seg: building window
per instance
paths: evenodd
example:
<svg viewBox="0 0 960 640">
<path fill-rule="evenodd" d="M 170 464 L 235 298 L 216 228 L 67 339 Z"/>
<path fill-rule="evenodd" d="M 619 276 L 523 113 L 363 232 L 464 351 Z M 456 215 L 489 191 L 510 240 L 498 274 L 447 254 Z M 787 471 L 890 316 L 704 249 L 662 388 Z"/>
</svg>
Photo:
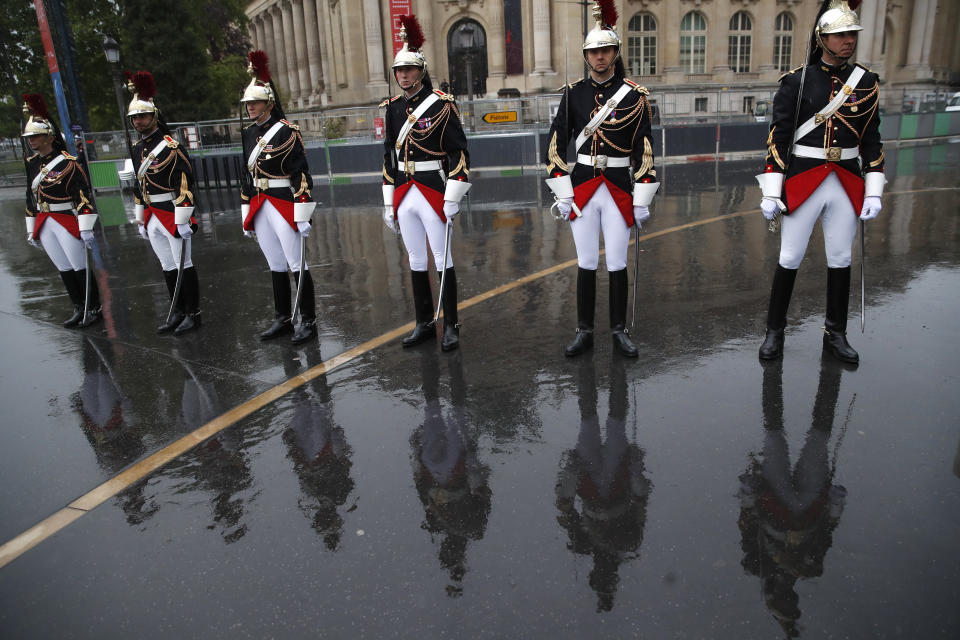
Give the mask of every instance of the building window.
<svg viewBox="0 0 960 640">
<path fill-rule="evenodd" d="M 655 75 L 657 71 L 657 37 L 656 33 L 657 25 L 655 18 L 651 15 L 646 13 L 639 13 L 632 17 L 628 26 L 628 46 L 629 66 L 631 75 Z"/>
<path fill-rule="evenodd" d="M 730 28 L 728 51 L 728 65 L 734 72 L 741 73 L 750 72 L 751 33 L 752 25 L 750 17 L 746 12 L 741 11 L 734 14 L 730 21 L 729 30 Z"/>
<path fill-rule="evenodd" d="M 701 74 L 705 72 L 706 34 L 706 20 L 702 14 L 694 10 L 685 14 L 681 21 L 680 50 L 680 65 L 683 72 Z"/>
<path fill-rule="evenodd" d="M 752 114 L 754 110 L 754 96 L 743 96 L 743 105 L 742 112 L 748 114 Z"/>
<path fill-rule="evenodd" d="M 695 100 L 695 112 L 699 113 L 707 111 L 708 101 L 707 97 L 696 97 Z"/>
<path fill-rule="evenodd" d="M 784 12 L 777 15 L 775 22 L 774 57 L 773 63 L 779 72 L 788 72 L 791 68 L 793 19 L 788 13 Z"/>
</svg>

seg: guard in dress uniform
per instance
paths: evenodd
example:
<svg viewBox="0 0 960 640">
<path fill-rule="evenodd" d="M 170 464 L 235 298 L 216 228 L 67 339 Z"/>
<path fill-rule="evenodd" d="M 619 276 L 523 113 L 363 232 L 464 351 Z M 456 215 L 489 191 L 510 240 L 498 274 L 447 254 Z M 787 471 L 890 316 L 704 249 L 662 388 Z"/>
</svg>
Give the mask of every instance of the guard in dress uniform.
<svg viewBox="0 0 960 640">
<path fill-rule="evenodd" d="M 186 150 L 173 137 L 154 100 L 156 92 L 154 77 L 147 71 L 139 71 L 134 74 L 127 73 L 128 87 L 134 94 L 127 115 L 141 139 L 133 146 L 131 160 L 136 171 L 135 216 L 141 236 L 150 243 L 161 265 L 168 293 L 173 299 L 183 250 L 183 270 L 180 290 L 173 313 L 156 329 L 159 334 L 171 332 L 176 336 L 198 328 L 201 322 L 199 306 L 199 280 L 191 256 L 191 238 L 197 226 L 193 213 L 195 206 L 193 191 L 195 187 L 190 160 Z"/>
<path fill-rule="evenodd" d="M 638 353 L 625 328 L 628 297 L 627 252 L 631 227 L 649 218 L 649 206 L 659 186 L 653 162 L 650 108 L 647 89 L 626 78 L 620 52 L 622 43 L 613 29 L 618 15 L 611 0 L 594 3 L 593 15 L 596 23 L 583 44 L 583 55 L 590 69 L 590 76 L 565 87 L 550 133 L 545 158 L 549 186 L 556 196 L 559 213 L 569 220 L 578 256 L 577 299 L 578 328 L 575 338 L 565 349 L 565 356 L 576 356 L 591 348 L 593 343 L 596 272 L 599 262 L 599 236 L 603 234 L 609 280 L 610 323 L 614 347 L 626 357 L 637 357 Z M 571 170 L 565 159 L 569 141 L 576 138 L 576 163 Z"/>
<path fill-rule="evenodd" d="M 401 341 L 403 347 L 411 347 L 435 336 L 432 320 L 434 312 L 430 283 L 427 244 L 428 240 L 438 273 L 444 269 L 442 299 L 444 326 L 441 347 L 444 351 L 457 349 L 459 341 L 457 298 L 457 282 L 452 255 L 447 244 L 450 237 L 448 228 L 459 211 L 459 202 L 470 187 L 467 142 L 453 96 L 433 89 L 421 48 L 425 39 L 414 15 L 401 17 L 403 46 L 393 61 L 394 76 L 403 93 L 381 103 L 386 108 L 383 177 L 384 219 L 389 230 L 399 230 L 409 255 L 416 322 L 413 332 Z M 448 250 L 445 262 L 444 247 Z"/>
<path fill-rule="evenodd" d="M 248 70 L 254 78 L 246 88 L 241 101 L 253 122 L 242 131 L 243 155 L 248 173 L 241 182 L 241 209 L 244 235 L 256 238 L 267 260 L 271 272 L 275 307 L 275 318 L 271 326 L 259 336 L 264 341 L 293 331 L 291 287 L 287 269 L 294 273 L 299 291 L 301 322 L 291 339 L 294 344 L 304 343 L 317 336 L 314 284 L 305 262 L 301 275 L 301 238 L 310 235 L 310 223 L 316 204 L 311 195 L 313 185 L 300 132 L 298 126 L 286 120 L 270 75 L 267 55 L 262 51 L 250 52 Z"/>
<path fill-rule="evenodd" d="M 884 185 L 884 158 L 879 127 L 878 76 L 861 65 L 850 63 L 861 28 L 858 17 L 845 0 L 825 0 L 817 17 L 809 61 L 803 66 L 781 77 L 780 86 L 774 98 L 765 172 L 757 177 L 762 191 L 761 209 L 768 221 L 783 213 L 779 262 L 774 275 L 767 318 L 767 333 L 758 355 L 765 360 L 782 356 L 787 311 L 795 279 L 815 223 L 820 219 L 825 241 L 827 268 L 827 295 L 823 348 L 841 360 L 857 364 L 859 356 L 846 339 L 852 245 L 856 235 L 858 221 L 873 220 L 879 213 Z"/>
<path fill-rule="evenodd" d="M 24 115 L 28 117 L 22 136 L 26 139 L 34 154 L 25 160 L 27 178 L 26 211 L 27 241 L 45 251 L 57 268 L 74 308 L 73 315 L 62 324 L 66 327 L 89 326 L 101 320 L 101 305 L 96 279 L 90 274 L 89 308 L 86 317 L 84 311 L 87 291 L 86 250 L 95 247 L 93 229 L 98 217 L 87 195 L 91 192 L 88 177 L 75 158 L 67 153 L 63 137 L 57 124 L 49 115 L 44 99 L 40 94 L 24 94 Z"/>
</svg>

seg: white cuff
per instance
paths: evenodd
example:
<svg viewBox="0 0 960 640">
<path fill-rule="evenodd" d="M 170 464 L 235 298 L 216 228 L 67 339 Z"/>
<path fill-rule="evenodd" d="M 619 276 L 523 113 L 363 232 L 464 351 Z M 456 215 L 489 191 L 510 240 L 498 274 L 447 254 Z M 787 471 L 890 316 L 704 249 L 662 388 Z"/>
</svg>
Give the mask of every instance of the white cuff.
<svg viewBox="0 0 960 640">
<path fill-rule="evenodd" d="M 93 213 L 89 214 L 82 214 L 77 216 L 79 229 L 81 231 L 92 231 L 98 218 L 98 214 Z"/>
<path fill-rule="evenodd" d="M 123 168 L 118 171 L 118 177 L 122 180 L 134 180 L 136 176 L 133 165 L 132 160 L 128 158 L 123 162 Z"/>
<path fill-rule="evenodd" d="M 393 198 L 395 187 L 392 185 L 382 185 L 383 202 L 384 206 L 393 206 Z"/>
<path fill-rule="evenodd" d="M 309 222 L 318 203 L 314 202 L 295 202 L 293 216 L 295 222 Z"/>
<path fill-rule="evenodd" d="M 472 185 L 471 183 L 452 179 L 447 181 L 443 200 L 458 203 L 469 190 Z"/>
<path fill-rule="evenodd" d="M 136 204 L 134 208 L 134 213 L 135 221 L 140 224 L 144 224 L 144 212 L 145 208 L 143 204 Z"/>
<path fill-rule="evenodd" d="M 649 206 L 660 185 L 660 182 L 646 183 L 638 182 L 634 184 L 633 195 L 633 206 Z"/>
<path fill-rule="evenodd" d="M 250 204 L 241 204 L 241 223 L 245 223 L 249 213 L 250 208 Z"/>
<path fill-rule="evenodd" d="M 186 207 L 175 206 L 174 215 L 174 220 L 176 225 L 189 224 L 191 216 L 195 208 L 194 206 Z"/>
<path fill-rule="evenodd" d="M 755 176 L 760 187 L 763 196 L 776 199 L 780 199 L 782 195 L 783 185 L 785 178 L 785 174 L 776 172 L 769 172 Z"/>
<path fill-rule="evenodd" d="M 36 219 L 31 216 L 27 216 L 29 217 L 25 217 L 27 233 L 32 236 L 34 231 Z"/>
<path fill-rule="evenodd" d="M 546 178 L 545 183 L 558 199 L 573 199 L 574 195 L 574 191 L 571 179 L 569 174 L 547 179 Z"/>
<path fill-rule="evenodd" d="M 865 175 L 865 197 L 881 197 L 883 193 L 884 187 L 887 181 L 883 172 L 879 171 L 867 172 Z"/>
</svg>

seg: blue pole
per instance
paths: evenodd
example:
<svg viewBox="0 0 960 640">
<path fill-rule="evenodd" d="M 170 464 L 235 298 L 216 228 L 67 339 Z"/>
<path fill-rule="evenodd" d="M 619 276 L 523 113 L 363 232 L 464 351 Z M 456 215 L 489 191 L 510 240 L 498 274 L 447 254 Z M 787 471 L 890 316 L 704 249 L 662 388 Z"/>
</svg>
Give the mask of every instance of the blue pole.
<svg viewBox="0 0 960 640">
<path fill-rule="evenodd" d="M 54 92 L 65 142 L 68 150 L 71 155 L 78 155 L 74 144 L 69 113 L 59 71 L 51 72 L 51 77 L 53 84 Z"/>
</svg>

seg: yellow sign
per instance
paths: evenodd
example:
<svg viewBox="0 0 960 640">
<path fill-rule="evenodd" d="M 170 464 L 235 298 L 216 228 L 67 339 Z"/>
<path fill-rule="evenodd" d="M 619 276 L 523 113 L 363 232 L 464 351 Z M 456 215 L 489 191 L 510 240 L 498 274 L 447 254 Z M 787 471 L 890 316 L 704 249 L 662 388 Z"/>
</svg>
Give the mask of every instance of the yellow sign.
<svg viewBox="0 0 960 640">
<path fill-rule="evenodd" d="M 502 112 L 495 112 L 484 114 L 482 118 L 484 122 L 491 123 L 500 123 L 517 122 L 517 111 L 504 111 Z"/>
</svg>

